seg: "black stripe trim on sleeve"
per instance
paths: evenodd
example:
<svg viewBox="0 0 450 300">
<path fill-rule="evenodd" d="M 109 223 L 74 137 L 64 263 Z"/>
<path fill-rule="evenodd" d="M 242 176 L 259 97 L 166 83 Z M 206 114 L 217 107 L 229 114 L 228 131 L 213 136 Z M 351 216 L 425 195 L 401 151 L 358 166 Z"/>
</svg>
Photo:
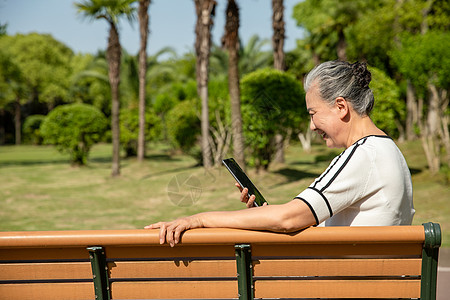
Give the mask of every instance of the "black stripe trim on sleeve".
<svg viewBox="0 0 450 300">
<path fill-rule="evenodd" d="M 334 162 L 333 165 L 329 166 L 325 173 L 324 173 L 314 182 L 313 187 L 317 187 L 315 186 L 330 172 L 339 161 L 346 151 L 345 149 L 337 158 Z M 369 136 L 365 136 L 367 137 L 364 137 L 354 143 L 355 147 L 355 148 L 360 145 L 364 144 Z M 385 137 L 390 138 L 389 136 L 379 136 L 381 137 Z M 340 172 L 342 170 L 340 169 L 336 174 Z M 355 151 L 352 151 L 351 156 L 352 154 Z M 346 164 L 347 162 L 343 163 Z"/>
<path fill-rule="evenodd" d="M 355 144 L 355 145 L 348 157 L 347 157 L 345 161 L 339 169 L 327 183 L 321 190 L 321 192 L 322 192 L 331 185 L 331 184 L 337 177 L 342 171 L 348 163 L 352 157 L 359 146 L 363 144 L 367 139 L 366 137 L 365 139 L 360 142 L 362 143 Z"/>
<path fill-rule="evenodd" d="M 330 204 L 328 200 L 323 193 L 314 187 L 308 187 L 308 188 L 313 190 L 319 194 L 323 199 L 326 204 L 329 211 L 330 217 L 330 219 L 333 215 L 333 212 Z"/>
<path fill-rule="evenodd" d="M 345 149 L 344 152 L 342 152 L 331 166 L 327 169 L 325 173 L 324 173 L 314 182 L 313 187 L 314 187 L 329 173 L 337 163 L 340 160 L 341 156 L 345 153 Z"/>
<path fill-rule="evenodd" d="M 317 215 L 314 210 L 312 206 L 304 199 L 299 197 L 295 197 L 294 199 L 298 199 L 304 202 L 310 209 L 315 219 L 316 223 L 316 225 L 315 226 L 319 225 L 319 221 Z"/>
</svg>

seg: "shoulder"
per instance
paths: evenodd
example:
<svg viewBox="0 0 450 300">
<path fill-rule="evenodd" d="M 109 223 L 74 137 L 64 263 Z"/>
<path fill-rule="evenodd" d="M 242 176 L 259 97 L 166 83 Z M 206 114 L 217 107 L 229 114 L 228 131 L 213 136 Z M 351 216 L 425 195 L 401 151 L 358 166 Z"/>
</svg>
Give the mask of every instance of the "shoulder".
<svg viewBox="0 0 450 300">
<path fill-rule="evenodd" d="M 369 155 L 373 158 L 375 156 L 379 157 L 380 156 L 393 155 L 397 156 L 398 155 L 402 155 L 399 149 L 395 143 L 392 138 L 386 135 L 370 135 L 359 140 L 346 150 L 353 149 L 358 149 L 358 155 Z"/>
</svg>

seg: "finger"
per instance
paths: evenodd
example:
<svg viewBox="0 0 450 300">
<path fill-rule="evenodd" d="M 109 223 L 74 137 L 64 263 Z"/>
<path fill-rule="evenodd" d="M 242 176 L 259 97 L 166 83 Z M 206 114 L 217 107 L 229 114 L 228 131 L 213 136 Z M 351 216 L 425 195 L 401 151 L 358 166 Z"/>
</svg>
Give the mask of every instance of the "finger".
<svg viewBox="0 0 450 300">
<path fill-rule="evenodd" d="M 180 240 L 181 234 L 184 230 L 185 229 L 180 226 L 179 226 L 175 229 L 174 234 L 174 244 L 178 244 Z"/>
<path fill-rule="evenodd" d="M 239 183 L 236 182 L 235 185 L 242 193 L 242 191 L 243 190 Z"/>
<path fill-rule="evenodd" d="M 166 235 L 166 223 L 162 223 L 160 227 L 159 237 L 160 239 L 160 244 L 164 244 Z"/>
<path fill-rule="evenodd" d="M 256 199 L 256 196 L 255 195 L 251 195 L 248 200 L 246 204 L 247 207 L 250 208 L 254 206 L 254 203 Z"/>
<path fill-rule="evenodd" d="M 247 203 L 249 199 L 248 196 L 248 189 L 246 188 L 244 188 L 241 193 L 240 200 L 241 202 L 246 203 Z"/>
<path fill-rule="evenodd" d="M 156 229 L 160 228 L 162 222 L 158 222 L 158 223 L 151 224 L 144 227 L 144 229 Z"/>
<path fill-rule="evenodd" d="M 267 206 L 268 204 L 269 203 L 265 202 L 264 201 L 263 206 Z"/>
<path fill-rule="evenodd" d="M 175 244 L 174 239 L 174 230 L 170 225 L 167 229 L 166 234 L 166 240 L 169 245 L 171 246 L 169 247 L 174 247 Z"/>
</svg>

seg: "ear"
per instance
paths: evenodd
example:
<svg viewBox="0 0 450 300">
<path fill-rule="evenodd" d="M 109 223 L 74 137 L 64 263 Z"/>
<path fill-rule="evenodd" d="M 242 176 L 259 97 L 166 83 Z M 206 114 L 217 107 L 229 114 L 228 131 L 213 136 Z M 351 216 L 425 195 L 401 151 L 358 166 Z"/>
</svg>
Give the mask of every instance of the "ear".
<svg viewBox="0 0 450 300">
<path fill-rule="evenodd" d="M 335 100 L 335 108 L 336 108 L 338 112 L 338 116 L 343 120 L 344 119 L 349 115 L 350 111 L 349 106 L 350 104 L 342 97 L 337 97 Z"/>
</svg>

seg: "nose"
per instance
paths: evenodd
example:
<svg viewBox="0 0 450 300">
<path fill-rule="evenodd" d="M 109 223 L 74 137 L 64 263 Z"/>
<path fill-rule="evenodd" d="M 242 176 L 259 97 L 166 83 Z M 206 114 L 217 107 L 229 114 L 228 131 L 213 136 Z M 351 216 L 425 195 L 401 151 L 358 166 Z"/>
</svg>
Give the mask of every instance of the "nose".
<svg viewBox="0 0 450 300">
<path fill-rule="evenodd" d="M 310 127 L 311 131 L 315 131 L 316 129 L 316 127 L 313 121 L 311 119 L 310 121 Z"/>
</svg>

